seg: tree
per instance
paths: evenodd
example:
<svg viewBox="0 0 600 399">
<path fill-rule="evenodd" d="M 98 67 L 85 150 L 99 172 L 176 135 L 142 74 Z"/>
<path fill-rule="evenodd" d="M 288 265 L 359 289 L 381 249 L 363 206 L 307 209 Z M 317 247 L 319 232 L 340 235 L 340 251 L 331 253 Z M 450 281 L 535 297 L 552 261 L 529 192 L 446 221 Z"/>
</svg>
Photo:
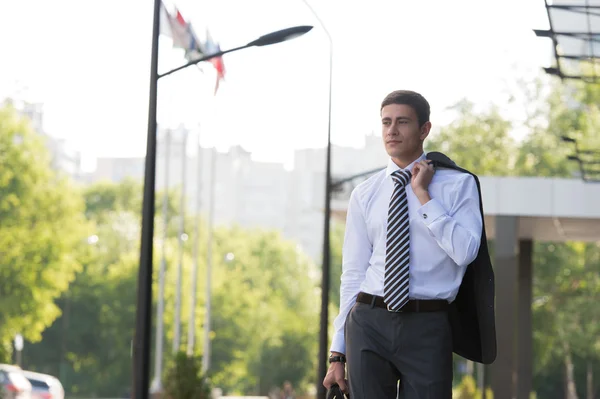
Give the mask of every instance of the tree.
<svg viewBox="0 0 600 399">
<path fill-rule="evenodd" d="M 495 108 L 482 112 L 475 112 L 474 104 L 466 100 L 462 100 L 451 108 L 457 113 L 456 119 L 447 126 L 441 128 L 438 133 L 432 133 L 426 140 L 426 151 L 440 151 L 447 155 L 460 166 L 478 175 L 504 176 L 512 174 L 515 162 L 515 155 L 516 144 L 510 135 L 511 123 L 502 117 Z"/>
<path fill-rule="evenodd" d="M 9 361 L 7 351 L 15 334 L 20 333 L 30 342 L 40 341 L 42 332 L 59 316 L 60 311 L 55 301 L 66 289 L 80 267 L 76 255 L 79 244 L 87 239 L 87 226 L 82 215 L 83 203 L 79 192 L 69 181 L 52 170 L 50 164 L 50 158 L 42 140 L 32 129 L 29 122 L 8 105 L 0 109 L 0 209 L 0 247 L 2 251 L 0 258 L 0 339 L 0 360 Z"/>
<path fill-rule="evenodd" d="M 58 376 L 68 394 L 121 396 L 129 390 L 131 379 L 131 367 L 130 352 L 134 329 L 140 224 L 141 184 L 125 181 L 118 185 L 102 183 L 88 187 L 82 194 L 86 201 L 85 211 L 95 239 L 81 243 L 78 258 L 82 268 L 68 289 L 58 301 L 62 314 L 51 327 L 44 332 L 42 342 L 31 346 L 23 356 L 28 368 Z"/>
<path fill-rule="evenodd" d="M 213 383 L 228 392 L 252 393 L 266 395 L 273 386 L 279 386 L 287 379 L 296 387 L 308 383 L 314 377 L 318 323 L 318 295 L 316 271 L 307 257 L 298 251 L 293 243 L 283 240 L 278 233 L 254 231 L 251 235 L 239 228 L 219 230 L 217 237 L 217 246 L 214 269 L 223 271 L 215 274 L 213 364 L 216 370 L 211 377 Z M 228 252 L 235 253 L 235 259 L 227 264 L 223 259 Z"/>
<path fill-rule="evenodd" d="M 178 352 L 167 369 L 165 380 L 165 388 L 163 396 L 166 399 L 210 399 L 210 390 L 205 377 L 201 372 L 201 357 L 197 356 L 189 356 L 184 352 Z"/>
<path fill-rule="evenodd" d="M 331 247 L 330 294 L 330 303 L 335 306 L 335 309 L 339 309 L 340 303 L 340 290 L 342 267 L 342 253 L 345 229 L 345 224 L 341 222 L 332 221 L 331 225 L 332 227 L 330 235 L 331 235 L 330 242 Z"/>
<path fill-rule="evenodd" d="M 316 271 L 305 256 L 296 250 L 296 246 L 273 232 L 221 227 L 214 232 L 214 262 L 211 375 L 214 385 L 231 392 L 250 393 L 265 392 L 288 379 L 297 387 L 312 379 L 316 355 L 317 307 Z M 130 355 L 135 316 L 135 298 L 139 249 L 141 186 L 138 182 L 126 181 L 119 184 L 101 183 L 91 186 L 85 190 L 87 216 L 99 240 L 93 245 L 85 245 L 81 252 L 82 271 L 58 303 L 63 311 L 63 316 L 44 332 L 44 339 L 25 353 L 24 359 L 32 368 L 60 376 L 67 392 L 78 395 L 110 397 L 120 396 L 129 390 L 131 362 Z M 166 245 L 167 267 L 165 294 L 165 361 L 172 361 L 172 351 L 176 266 L 178 261 L 177 218 L 172 216 Z M 196 330 L 197 334 L 195 355 L 202 355 L 206 247 L 204 243 L 207 233 L 204 224 L 201 231 Z M 182 350 L 186 344 L 189 310 L 192 236 L 185 244 L 182 296 Z M 170 194 L 171 215 L 176 215 L 177 194 Z M 160 249 L 157 245 L 155 260 L 156 268 L 161 257 Z M 228 261 L 225 255 L 230 252 L 235 254 L 234 261 Z M 157 224 L 157 236 L 162 238 L 161 225 Z M 153 298 L 157 298 L 156 281 Z M 190 219 L 185 225 L 193 225 Z"/>
<path fill-rule="evenodd" d="M 586 387 L 587 374 L 591 375 L 594 364 L 598 364 L 599 357 L 597 321 L 600 315 L 594 305 L 599 298 L 600 288 L 597 277 L 600 265 L 597 244 L 569 243 L 536 243 L 534 253 L 534 264 L 536 268 L 534 279 L 534 300 L 533 309 L 536 389 L 541 397 L 577 397 L 578 393 L 594 387 Z M 574 152 L 572 147 L 561 140 L 561 135 L 576 138 L 580 145 L 595 149 L 600 143 L 597 132 L 600 127 L 600 113 L 594 99 L 598 98 L 600 91 L 598 85 L 584 85 L 580 83 L 563 82 L 551 84 L 551 91 L 544 104 L 534 113 L 545 117 L 530 117 L 527 123 L 531 133 L 522 143 L 517 164 L 520 175 L 554 177 L 571 177 L 577 168 L 566 157 Z"/>
</svg>

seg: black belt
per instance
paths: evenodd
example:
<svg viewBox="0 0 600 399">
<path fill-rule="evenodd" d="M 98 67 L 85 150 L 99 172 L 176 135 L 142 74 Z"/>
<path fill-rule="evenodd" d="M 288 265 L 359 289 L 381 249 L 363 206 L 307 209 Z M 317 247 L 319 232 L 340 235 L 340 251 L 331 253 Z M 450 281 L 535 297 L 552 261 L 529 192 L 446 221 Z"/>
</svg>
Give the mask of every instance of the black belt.
<svg viewBox="0 0 600 399">
<path fill-rule="evenodd" d="M 449 305 L 446 300 L 410 300 L 400 309 L 392 311 L 395 312 L 427 312 L 444 311 L 448 309 Z M 385 303 L 383 297 L 377 296 L 362 292 L 360 292 L 357 297 L 357 302 L 368 304 L 390 310 Z"/>
</svg>

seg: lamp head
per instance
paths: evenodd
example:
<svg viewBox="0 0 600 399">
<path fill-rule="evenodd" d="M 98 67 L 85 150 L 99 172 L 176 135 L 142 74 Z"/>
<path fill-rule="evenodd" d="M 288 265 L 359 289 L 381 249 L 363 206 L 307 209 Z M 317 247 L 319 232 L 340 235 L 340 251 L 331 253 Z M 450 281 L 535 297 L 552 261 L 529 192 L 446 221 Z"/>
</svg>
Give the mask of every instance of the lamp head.
<svg viewBox="0 0 600 399">
<path fill-rule="evenodd" d="M 277 31 L 261 36 L 257 39 L 247 44 L 248 47 L 255 46 L 264 46 L 279 43 L 285 41 L 290 40 L 303 35 L 311 30 L 314 26 L 297 26 L 295 27 L 288 28 Z"/>
</svg>

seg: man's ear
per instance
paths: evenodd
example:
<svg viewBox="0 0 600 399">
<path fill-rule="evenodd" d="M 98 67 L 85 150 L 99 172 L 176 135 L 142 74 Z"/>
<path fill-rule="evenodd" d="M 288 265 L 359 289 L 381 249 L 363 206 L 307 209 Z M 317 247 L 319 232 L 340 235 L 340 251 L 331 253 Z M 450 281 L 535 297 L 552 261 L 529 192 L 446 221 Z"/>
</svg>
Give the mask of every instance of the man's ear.
<svg viewBox="0 0 600 399">
<path fill-rule="evenodd" d="M 427 121 L 422 125 L 420 129 L 421 129 L 420 140 L 423 141 L 429 135 L 432 125 L 430 121 Z"/>
</svg>

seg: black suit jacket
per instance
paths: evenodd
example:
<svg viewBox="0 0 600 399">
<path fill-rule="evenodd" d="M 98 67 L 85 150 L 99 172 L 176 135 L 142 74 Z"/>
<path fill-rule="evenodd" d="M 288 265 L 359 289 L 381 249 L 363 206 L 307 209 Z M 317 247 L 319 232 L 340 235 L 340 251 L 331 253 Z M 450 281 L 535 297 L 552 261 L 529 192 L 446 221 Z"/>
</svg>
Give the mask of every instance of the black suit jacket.
<svg viewBox="0 0 600 399">
<path fill-rule="evenodd" d="M 495 361 L 497 349 L 496 345 L 495 314 L 494 304 L 495 296 L 494 274 L 488 250 L 483 211 L 480 183 L 476 175 L 457 166 L 450 158 L 439 152 L 429 152 L 426 157 L 431 161 L 435 168 L 451 168 L 473 176 L 478 188 L 482 221 L 483 226 L 480 246 L 477 257 L 467 268 L 456 298 L 450 306 L 449 316 L 453 337 L 453 349 L 456 354 L 473 361 L 485 364 L 490 364 Z"/>
</svg>

